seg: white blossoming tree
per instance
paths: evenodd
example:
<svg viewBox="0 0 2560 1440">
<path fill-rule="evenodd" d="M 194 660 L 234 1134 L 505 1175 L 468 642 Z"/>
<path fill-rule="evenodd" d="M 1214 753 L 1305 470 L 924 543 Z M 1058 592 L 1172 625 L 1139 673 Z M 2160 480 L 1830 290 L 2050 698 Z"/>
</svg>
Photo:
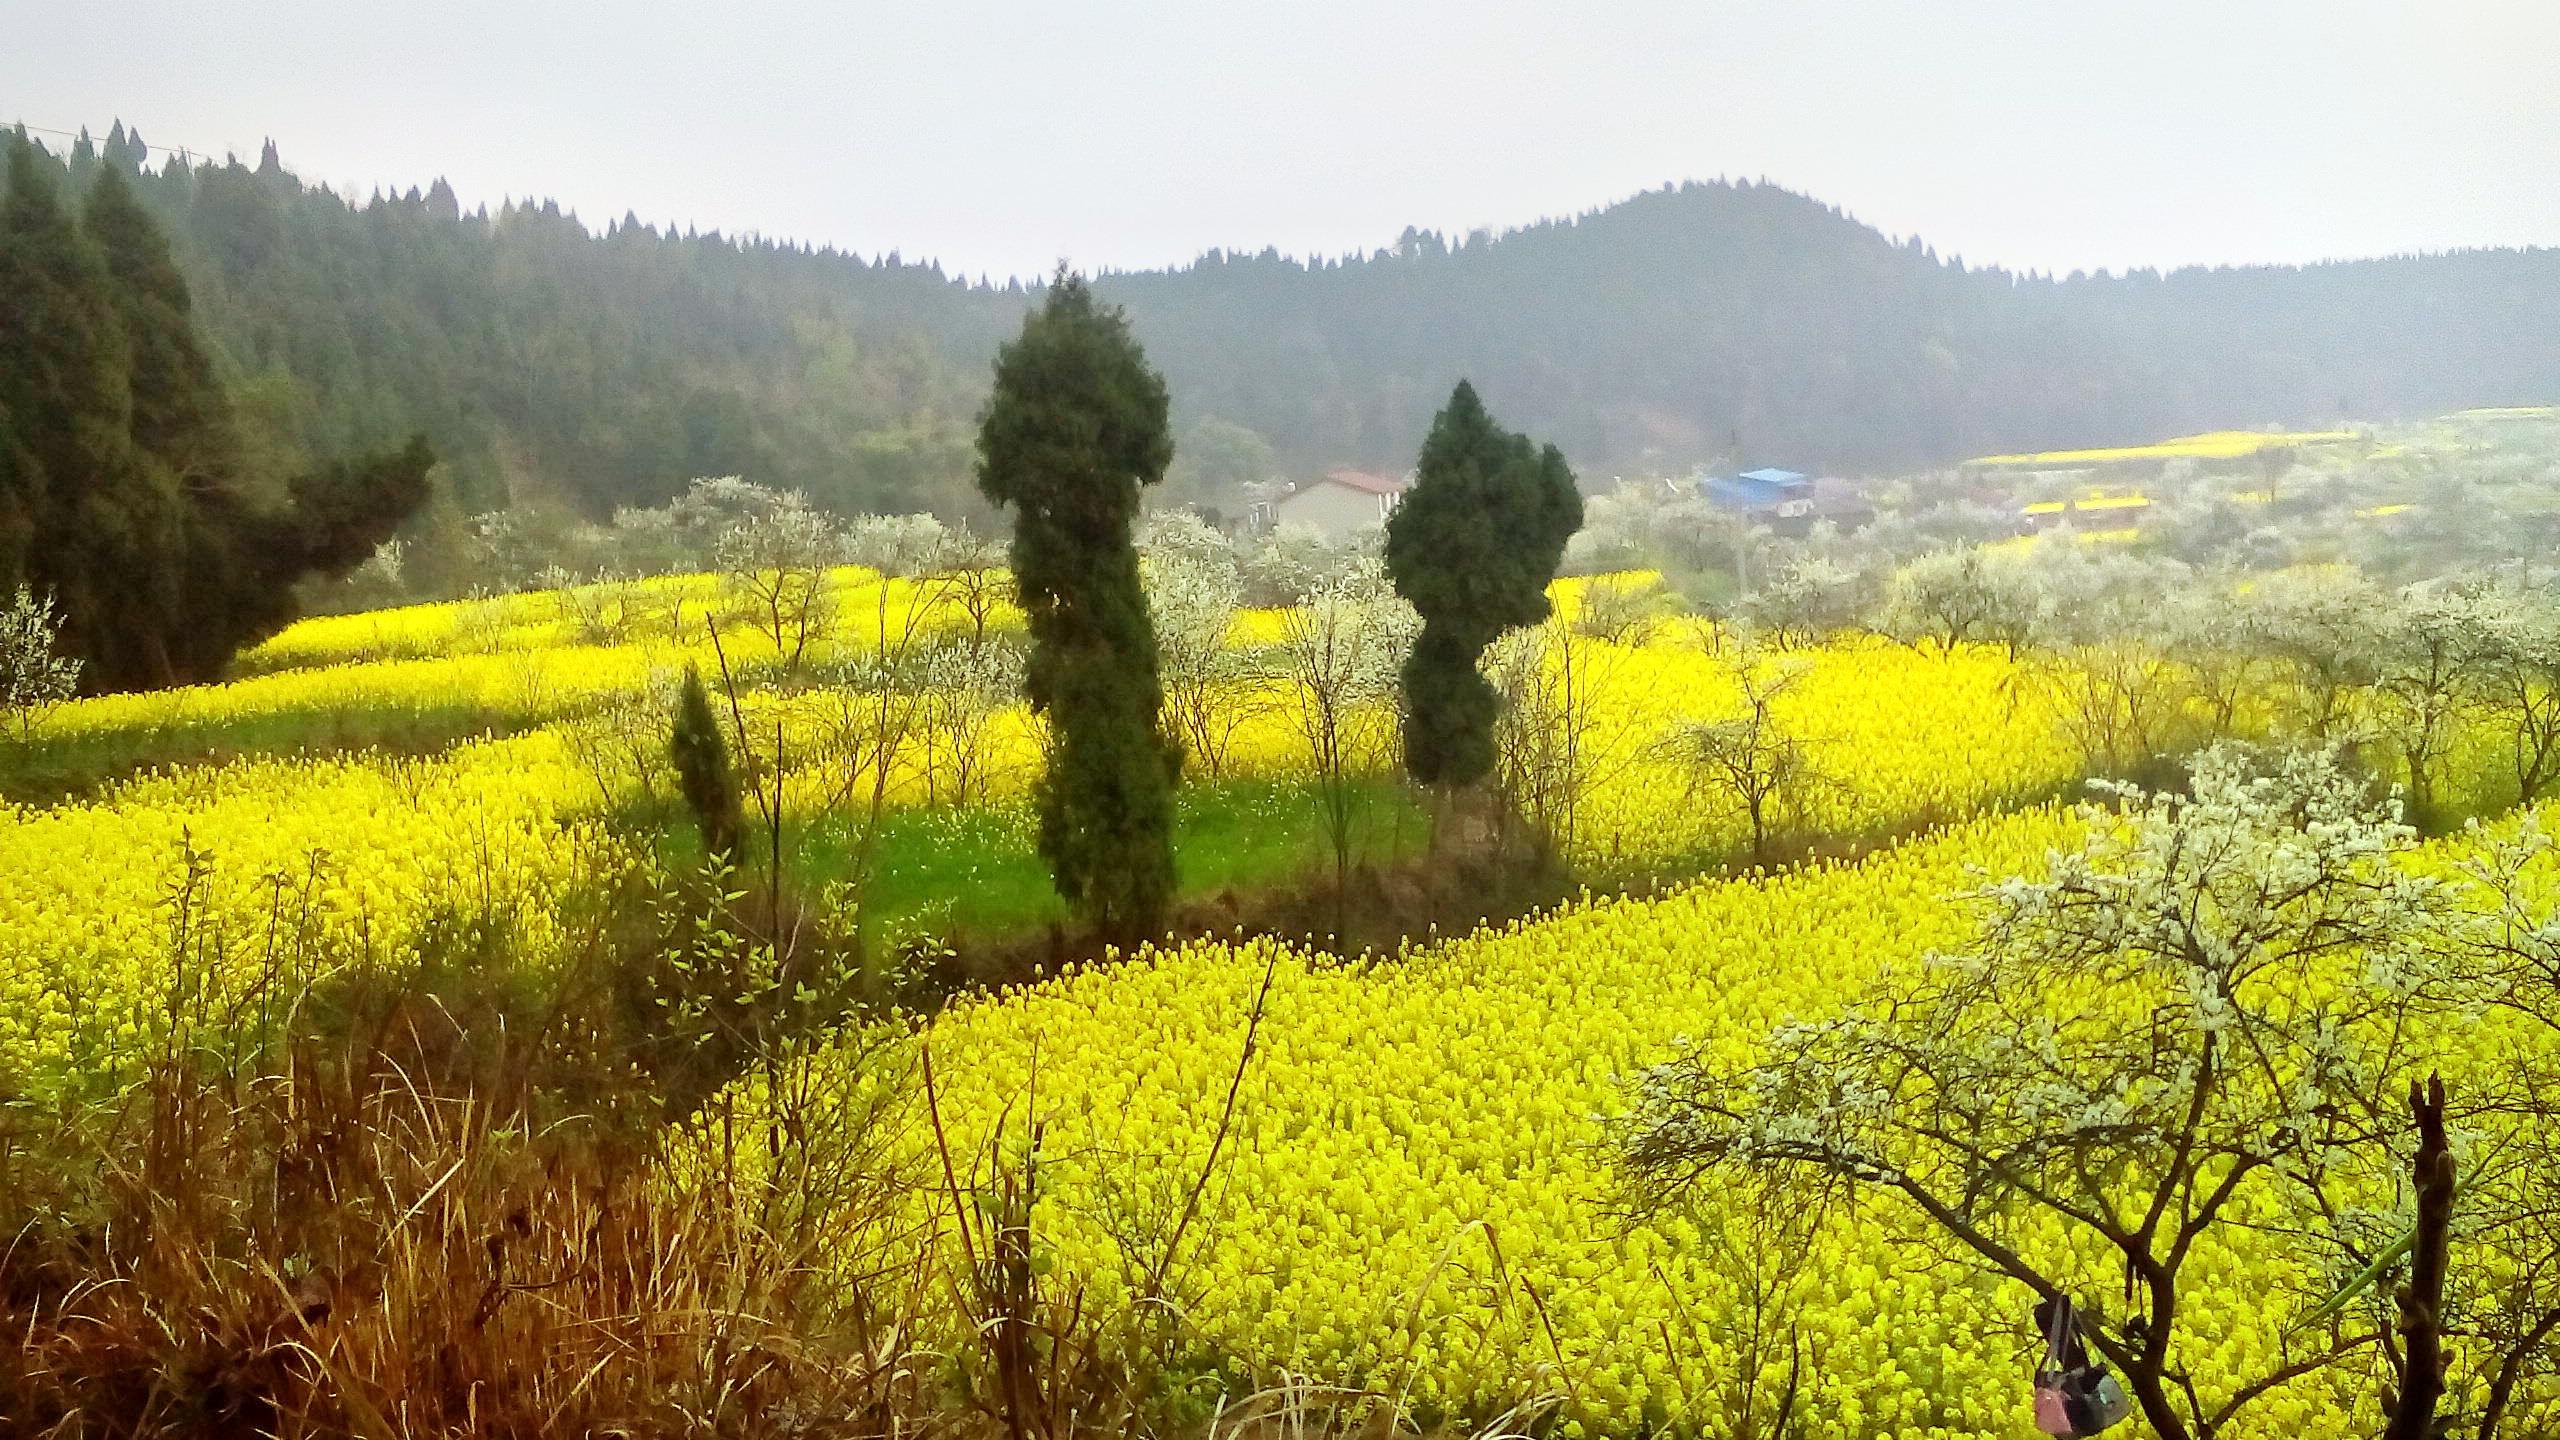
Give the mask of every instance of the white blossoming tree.
<svg viewBox="0 0 2560 1440">
<path fill-rule="evenodd" d="M 2528 814 L 2513 825 L 2474 830 L 2475 853 L 2456 872 L 2460 900 L 2446 910 L 2445 954 L 2453 970 L 2451 994 L 2470 1019 L 2467 1110 L 2481 1131 L 2464 1174 L 2452 1247 L 2457 1284 L 2446 1315 L 2446 1328 L 2468 1341 L 2448 1388 L 2478 1439 L 2560 1433 L 2560 1399 L 2551 1381 L 2560 1371 L 2560 843 L 2541 814 Z"/>
<path fill-rule="evenodd" d="M 955 542 L 954 533 L 931 514 L 876 514 L 859 516 L 843 529 L 843 558 L 889 577 L 907 577 L 942 568 Z"/>
<path fill-rule="evenodd" d="M 78 660 L 58 655 L 55 646 L 60 621 L 49 598 L 40 598 L 22 583 L 0 610 L 0 731 L 23 745 L 44 717 L 75 694 L 81 667 Z"/>
<path fill-rule="evenodd" d="M 2370 641 L 2377 657 L 2372 713 L 2373 740 L 2397 765 L 2406 785 L 2411 813 L 2422 821 L 2442 820 L 2447 809 L 2442 793 L 2453 750 L 2465 726 L 2477 718 L 2481 660 L 2489 647 L 2489 606 L 2455 586 L 2410 587 L 2390 600 Z"/>
<path fill-rule="evenodd" d="M 2355 1218 L 2347 1197 L 2393 1194 L 2402 1175 L 2411 1029 L 2430 1005 L 2433 946 L 2420 943 L 2442 910 L 2442 888 L 2393 862 L 2411 832 L 2327 754 L 2296 753 L 2264 765 L 2232 746 L 2199 757 L 2189 798 L 2117 788 L 2122 808 L 2089 807 L 2084 844 L 2052 858 L 2050 873 L 1986 887 L 1978 943 L 1964 954 L 1937 956 L 1841 1016 L 1786 1025 L 1769 1036 L 1760 1063 L 1736 1068 L 1700 1054 L 1649 1071 L 1623 1137 L 1638 1196 L 1662 1202 L 1737 1174 L 1793 1173 L 1806 1183 L 1890 1191 L 1974 1262 L 2048 1300 L 2066 1296 L 2081 1306 L 2090 1345 L 2115 1371 L 2159 1436 L 2213 1437 L 2255 1399 L 2354 1354 L 2390 1353 L 2387 1321 L 2352 1306 L 2288 1333 L 2281 1353 L 2248 1379 L 2201 1394 L 2190 1373 L 2216 1340 L 2183 1331 L 2184 1273 L 2208 1238 L 2302 1247 L 2301 1301 L 2328 1294 L 2404 1228 L 2397 1216 Z M 2132 1314 L 2105 1313 L 2120 1285 L 2137 1297 Z"/>
<path fill-rule="evenodd" d="M 1396 752 L 1398 671 L 1421 626 L 1413 608 L 1394 592 L 1377 560 L 1363 560 L 1345 577 L 1321 583 L 1302 603 L 1285 613 L 1277 656 L 1286 689 L 1285 709 L 1304 743 L 1335 864 L 1336 924 L 1340 929 L 1357 813 L 1357 787 L 1361 777 L 1390 765 Z"/>
<path fill-rule="evenodd" d="M 2534 803 L 2560 784 L 2560 602 L 2551 591 L 2504 583 L 2482 586 L 2471 594 L 2477 624 L 2470 637 L 2467 674 L 2480 717 L 2506 739 L 2511 773 L 2520 802 Z"/>
<path fill-rule="evenodd" d="M 1229 539 L 1186 511 L 1158 511 L 1147 516 L 1139 532 L 1142 574 L 1156 635 L 1166 726 L 1181 742 L 1189 762 L 1210 779 L 1223 775 L 1235 735 L 1256 714 L 1255 657 L 1230 643 L 1230 634 L 1246 588 L 1241 563 Z"/>
<path fill-rule="evenodd" d="M 1778 649 L 1798 649 L 1816 645 L 1836 632 L 1850 628 L 1869 610 L 1877 577 L 1825 548 L 1811 548 L 1786 560 L 1741 598 L 1737 606 L 1741 616 L 1766 634 Z"/>
<path fill-rule="evenodd" d="M 1942 655 L 1969 641 L 2005 644 L 2013 658 L 2045 621 L 2052 597 L 2033 561 L 1980 546 L 1966 546 L 1926 552 L 1895 571 L 1886 586 L 1876 629 L 1898 642 L 1918 648 L 1929 644 Z"/>
<path fill-rule="evenodd" d="M 788 495 L 764 514 L 739 521 L 721 535 L 716 547 L 717 562 L 733 606 L 773 647 L 783 669 L 797 669 L 813 643 L 829 632 L 835 618 L 835 601 L 828 584 L 829 570 L 844 560 L 844 540 L 832 518 L 803 504 L 796 495 Z"/>
<path fill-rule="evenodd" d="M 2372 689 L 2381 662 L 2373 639 L 2383 629 L 2391 598 L 2361 574 L 2332 567 L 2278 573 L 2257 578 L 2248 600 L 2255 643 L 2275 664 L 2278 683 L 2267 689 L 2278 731 L 2309 743 L 2355 742 L 2369 732 Z"/>
<path fill-rule="evenodd" d="M 1375 557 L 1378 532 L 1340 541 L 1305 524 L 1286 521 L 1249 539 L 1237 548 L 1248 603 L 1260 606 L 1296 605 L 1323 584 L 1347 575 L 1365 556 Z"/>
<path fill-rule="evenodd" d="M 2082 553 L 2084 547 L 2055 550 L 2039 563 L 2046 604 L 2014 683 L 2040 693 L 2087 773 L 2119 777 L 2134 773 L 2157 757 L 2180 752 L 2190 743 L 2189 674 L 2164 654 L 2163 597 L 2187 592 L 2199 584 L 2190 569 L 2172 560 L 2131 555 Z"/>
</svg>

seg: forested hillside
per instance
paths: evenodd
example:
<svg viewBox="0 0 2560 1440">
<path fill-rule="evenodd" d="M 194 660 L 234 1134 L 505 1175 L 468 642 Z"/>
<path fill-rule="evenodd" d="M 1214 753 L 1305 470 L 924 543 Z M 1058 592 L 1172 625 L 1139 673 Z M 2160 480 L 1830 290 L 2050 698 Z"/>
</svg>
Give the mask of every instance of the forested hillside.
<svg viewBox="0 0 2560 1440">
<path fill-rule="evenodd" d="M 1721 455 L 1868 471 L 1916 468 L 2010 448 L 2128 442 L 2216 426 L 2387 416 L 2560 397 L 2560 250 L 2492 251 L 2335 264 L 2048 279 L 1973 268 L 1913 241 L 1898 245 L 1835 208 L 1767 185 L 1717 183 L 1653 191 L 1588 215 L 1456 242 L 1410 231 L 1391 252 L 1312 269 L 1276 256 L 1210 256 L 1180 272 L 1118 276 L 1107 289 L 1127 304 L 1184 405 L 1345 455 L 1390 462 L 1411 454 L 1430 408 L 1458 375 L 1472 378 L 1493 404 L 1561 444 L 1586 476 Z"/>
<path fill-rule="evenodd" d="M 1989 451 L 2144 439 L 2181 430 L 2547 400 L 2560 391 L 2560 251 L 2486 252 L 2337 264 L 2055 280 L 1981 269 L 1881 235 L 1837 210 L 1767 185 L 1714 183 L 1654 191 L 1588 215 L 1455 240 L 1416 231 L 1371 256 L 1319 261 L 1213 253 L 1177 271 L 1104 275 L 1096 290 L 1125 306 L 1171 385 L 1179 434 L 1175 492 L 1218 500 L 1217 480 L 1343 462 L 1400 467 L 1455 379 L 1469 376 L 1502 413 L 1559 443 L 1586 477 L 1739 455 L 1850 470 L 1913 468 Z M 310 457 L 381 445 L 423 429 L 446 458 L 443 518 L 528 502 L 590 513 L 665 500 L 694 475 L 738 472 L 845 510 L 970 509 L 968 437 L 997 341 L 1017 326 L 1032 289 L 967 283 L 930 264 L 716 234 L 670 234 L 630 216 L 596 230 L 545 202 L 464 213 L 445 184 L 357 202 L 297 180 L 270 146 L 258 163 L 157 163 L 122 129 L 56 157 L 79 183 L 99 164 L 135 169 L 142 201 L 171 233 L 201 318 L 262 442 Z"/>
<path fill-rule="evenodd" d="M 629 221 L 594 234 L 550 204 L 464 214 L 446 185 L 354 205 L 285 171 L 271 145 L 254 168 L 239 162 L 144 168 L 136 188 L 172 236 L 205 326 L 252 409 L 275 441 L 318 454 L 379 443 L 423 429 L 445 457 L 453 502 L 469 512 L 553 500 L 593 513 L 666 499 L 699 474 L 744 473 L 847 507 L 917 508 L 956 495 L 987 355 L 1018 318 L 1018 300 L 949 283 L 934 269 L 716 236 L 672 237 Z M 97 164 L 135 166 L 142 152 L 121 131 L 63 158 L 79 186 Z"/>
</svg>

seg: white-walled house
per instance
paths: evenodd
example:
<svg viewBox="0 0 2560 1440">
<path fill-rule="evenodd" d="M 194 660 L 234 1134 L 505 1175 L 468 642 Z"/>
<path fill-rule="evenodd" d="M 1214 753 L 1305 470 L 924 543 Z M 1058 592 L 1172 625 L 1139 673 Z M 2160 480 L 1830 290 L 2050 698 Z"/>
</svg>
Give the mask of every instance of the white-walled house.
<svg viewBox="0 0 2560 1440">
<path fill-rule="evenodd" d="M 1346 540 L 1368 528 L 1381 525 L 1409 487 L 1411 482 L 1339 467 L 1314 480 L 1294 485 L 1289 491 L 1270 502 L 1271 523 L 1306 525 L 1335 540 Z"/>
</svg>

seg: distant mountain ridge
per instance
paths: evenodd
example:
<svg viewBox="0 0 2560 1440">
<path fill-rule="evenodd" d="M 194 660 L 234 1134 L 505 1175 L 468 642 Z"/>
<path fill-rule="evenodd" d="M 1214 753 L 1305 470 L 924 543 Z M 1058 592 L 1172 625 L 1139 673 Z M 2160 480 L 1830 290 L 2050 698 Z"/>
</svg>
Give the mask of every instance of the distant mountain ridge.
<svg viewBox="0 0 2560 1440">
<path fill-rule="evenodd" d="M 2309 422 L 2560 399 L 2560 249 L 2494 250 L 2334 263 L 2052 279 L 1960 266 L 1915 240 L 1897 243 L 1835 208 L 1767 184 L 1711 182 L 1655 190 L 1586 214 L 1458 240 L 1416 230 L 1366 257 L 1310 261 L 1214 252 L 1175 270 L 1105 273 L 1095 288 L 1128 309 L 1189 430 L 1210 418 L 1257 432 L 1280 467 L 1304 475 L 1334 463 L 1400 468 L 1457 378 L 1471 378 L 1505 422 L 1560 444 L 1589 480 L 1730 457 L 1852 472 L 1916 469 L 1983 453 L 2111 443 L 2266 421 Z M 258 162 L 154 167 L 122 126 L 59 156 L 74 185 L 101 164 L 127 168 L 170 233 L 227 370 L 279 448 L 326 454 L 426 430 L 448 458 L 452 504 L 468 510 L 547 500 L 591 513 L 664 499 L 696 474 L 743 472 L 846 509 L 970 509 L 971 422 L 995 351 L 1038 287 L 972 285 L 927 266 L 759 239 L 664 234 L 630 216 L 595 233 L 548 202 L 464 213 L 445 185 L 355 203 L 293 177 L 270 144 Z"/>
</svg>

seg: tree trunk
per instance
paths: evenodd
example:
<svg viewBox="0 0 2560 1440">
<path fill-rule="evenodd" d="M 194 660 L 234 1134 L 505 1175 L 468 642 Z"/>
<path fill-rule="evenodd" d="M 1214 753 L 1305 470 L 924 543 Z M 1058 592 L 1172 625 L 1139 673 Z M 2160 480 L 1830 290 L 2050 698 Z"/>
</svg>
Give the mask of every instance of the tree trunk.
<svg viewBox="0 0 2560 1440">
<path fill-rule="evenodd" d="M 1449 860 L 1462 860 L 1501 852 L 1507 815 L 1506 803 L 1498 788 L 1487 780 L 1464 785 L 1431 787 L 1433 822 L 1432 847 L 1434 854 Z"/>
<path fill-rule="evenodd" d="M 2433 1431 L 2436 1408 L 2444 1392 L 2444 1367 L 2440 1315 L 2448 1261 L 2448 1242 L 2456 1175 L 2444 1130 L 2445 1090 L 2440 1077 L 2432 1076 L 2423 1088 L 2411 1082 L 2410 1107 L 2421 1137 L 2413 1168 L 2419 1211 L 2409 1281 L 2398 1293 L 2398 1325 L 2406 1362 L 2399 1392 L 2382 1440 L 2427 1440 Z"/>
<path fill-rule="evenodd" d="M 2190 1434 L 2185 1421 L 2159 1377 L 2153 1376 L 2144 1383 L 2136 1383 L 2136 1377 L 2129 1375 L 2122 1377 L 2132 1392 L 2138 1409 L 2153 1428 L 2160 1440 L 2190 1440 Z"/>
</svg>

